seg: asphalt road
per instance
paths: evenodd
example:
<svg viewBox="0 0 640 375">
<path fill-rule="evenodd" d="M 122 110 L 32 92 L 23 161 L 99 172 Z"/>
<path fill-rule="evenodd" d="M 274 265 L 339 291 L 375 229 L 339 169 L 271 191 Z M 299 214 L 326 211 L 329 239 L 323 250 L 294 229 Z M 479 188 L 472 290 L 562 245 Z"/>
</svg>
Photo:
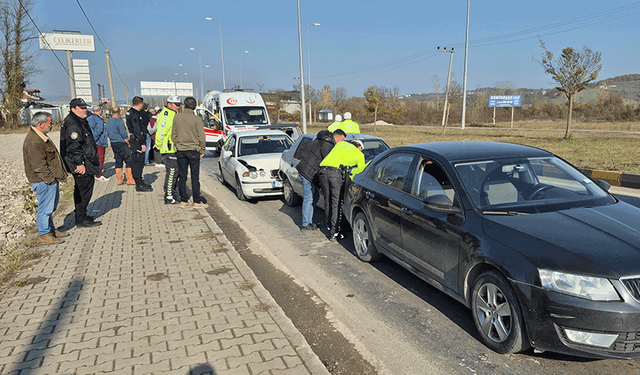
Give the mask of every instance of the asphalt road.
<svg viewBox="0 0 640 375">
<path fill-rule="evenodd" d="M 328 242 L 325 231 L 299 232 L 300 207 L 289 207 L 280 199 L 273 198 L 247 202 L 237 201 L 234 189 L 219 182 L 217 158 L 208 153 L 202 160 L 204 168 L 201 178 L 203 189 L 212 198 L 208 210 L 247 263 L 301 332 L 332 374 L 605 374 L 640 373 L 640 361 L 591 360 L 550 353 L 536 353 L 532 350 L 517 355 L 499 355 L 485 347 L 479 340 L 469 310 L 388 259 L 371 264 L 362 262 L 355 256 L 350 235 L 338 243 Z M 633 189 L 612 188 L 612 192 L 621 199 L 640 206 L 640 195 Z M 323 222 L 323 211 L 316 209 L 315 222 Z"/>
</svg>

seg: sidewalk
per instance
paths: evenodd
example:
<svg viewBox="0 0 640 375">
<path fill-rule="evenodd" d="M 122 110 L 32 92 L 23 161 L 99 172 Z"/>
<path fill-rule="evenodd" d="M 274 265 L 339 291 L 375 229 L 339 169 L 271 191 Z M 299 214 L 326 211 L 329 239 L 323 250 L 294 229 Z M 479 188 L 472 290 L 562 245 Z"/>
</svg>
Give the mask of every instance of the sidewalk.
<svg viewBox="0 0 640 375">
<path fill-rule="evenodd" d="M 164 205 L 162 198 L 164 168 L 144 167 L 145 180 L 155 188 L 152 193 L 137 193 L 133 186 L 118 186 L 113 176 L 109 182 L 96 182 L 89 212 L 104 224 L 94 228 L 73 228 L 63 244 L 40 247 L 50 252 L 34 268 L 20 275 L 17 281 L 29 279 L 38 282 L 24 287 L 13 286 L 0 298 L 0 374 L 92 374 L 97 373 L 136 374 L 329 374 L 300 334 L 243 261 L 205 209 L 182 209 L 177 205 Z M 73 220 L 72 206 L 55 218 L 56 226 Z"/>
</svg>

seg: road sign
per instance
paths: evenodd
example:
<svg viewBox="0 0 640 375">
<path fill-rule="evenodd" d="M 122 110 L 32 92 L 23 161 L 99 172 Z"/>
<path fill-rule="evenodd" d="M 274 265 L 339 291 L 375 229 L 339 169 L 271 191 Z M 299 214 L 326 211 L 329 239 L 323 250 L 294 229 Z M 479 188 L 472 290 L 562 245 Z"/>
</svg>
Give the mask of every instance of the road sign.
<svg viewBox="0 0 640 375">
<path fill-rule="evenodd" d="M 39 36 L 40 50 L 54 50 L 77 51 L 95 52 L 94 38 L 93 35 L 67 34 L 50 33 L 44 33 Z"/>
<path fill-rule="evenodd" d="M 521 95 L 489 95 L 489 108 L 496 107 L 521 107 Z"/>
</svg>

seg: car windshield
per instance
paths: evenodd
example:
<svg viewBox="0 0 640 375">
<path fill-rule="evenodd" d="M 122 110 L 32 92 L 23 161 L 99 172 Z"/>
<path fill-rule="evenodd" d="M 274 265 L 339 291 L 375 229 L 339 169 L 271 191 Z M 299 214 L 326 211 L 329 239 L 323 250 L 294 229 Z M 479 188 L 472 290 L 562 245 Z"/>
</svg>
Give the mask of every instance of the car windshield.
<svg viewBox="0 0 640 375">
<path fill-rule="evenodd" d="M 615 203 L 614 199 L 591 180 L 557 157 L 538 157 L 534 158 L 505 159 L 468 162 L 455 164 L 455 168 L 465 189 L 473 203 L 476 207 L 486 213 L 531 213 L 555 211 L 580 207 L 590 207 Z"/>
<path fill-rule="evenodd" d="M 280 153 L 288 149 L 292 146 L 292 142 L 290 138 L 283 134 L 284 135 L 271 135 L 249 136 L 241 137 L 238 150 L 239 156 L 243 156 L 259 154 Z"/>
<path fill-rule="evenodd" d="M 223 109 L 224 114 L 227 124 L 232 125 L 264 125 L 268 124 L 267 117 L 264 108 L 260 107 L 230 107 Z"/>
<path fill-rule="evenodd" d="M 389 149 L 389 146 L 383 141 L 379 139 L 373 139 L 369 140 L 362 140 L 364 145 L 363 152 L 365 156 L 365 161 L 368 162 L 376 156 Z"/>
</svg>

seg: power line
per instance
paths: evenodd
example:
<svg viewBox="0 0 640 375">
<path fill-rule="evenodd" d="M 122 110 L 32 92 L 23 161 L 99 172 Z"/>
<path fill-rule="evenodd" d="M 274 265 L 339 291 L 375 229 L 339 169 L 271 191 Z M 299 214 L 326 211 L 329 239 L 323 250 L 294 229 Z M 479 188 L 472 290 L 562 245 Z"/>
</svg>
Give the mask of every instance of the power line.
<svg viewBox="0 0 640 375">
<path fill-rule="evenodd" d="M 94 27 L 92 23 L 88 17 L 79 0 L 76 0 L 77 3 L 83 14 L 88 22 L 94 33 L 106 51 L 108 49 L 105 44 L 100 37 L 98 33 Z M 122 84 L 126 86 L 115 64 L 115 61 L 112 61 L 112 64 Z M 111 55 L 111 59 L 113 60 L 113 58 Z"/>
<path fill-rule="evenodd" d="M 626 13 L 619 16 L 585 24 L 570 28 L 547 33 L 543 34 L 539 34 L 540 31 L 563 27 L 624 12 L 640 7 L 640 2 L 635 2 L 630 4 L 560 22 L 538 27 L 515 32 L 472 41 L 470 44 L 476 47 L 483 47 L 487 46 L 511 43 L 572 31 L 616 20 L 640 13 L 640 11 L 630 13 Z M 432 58 L 434 49 L 431 49 L 385 63 L 357 71 L 348 72 L 332 75 L 315 77 L 316 79 L 342 77 L 347 77 L 347 79 L 360 78 L 379 74 L 399 69 Z M 532 33 L 536 33 L 536 35 L 522 38 L 499 41 L 497 40 L 512 38 Z M 460 47 L 462 43 L 450 44 L 454 47 Z M 379 72 L 374 71 L 387 67 L 393 67 Z M 361 75 L 366 72 L 371 72 L 373 73 Z M 493 41 L 497 42 L 489 43 Z"/>
</svg>

